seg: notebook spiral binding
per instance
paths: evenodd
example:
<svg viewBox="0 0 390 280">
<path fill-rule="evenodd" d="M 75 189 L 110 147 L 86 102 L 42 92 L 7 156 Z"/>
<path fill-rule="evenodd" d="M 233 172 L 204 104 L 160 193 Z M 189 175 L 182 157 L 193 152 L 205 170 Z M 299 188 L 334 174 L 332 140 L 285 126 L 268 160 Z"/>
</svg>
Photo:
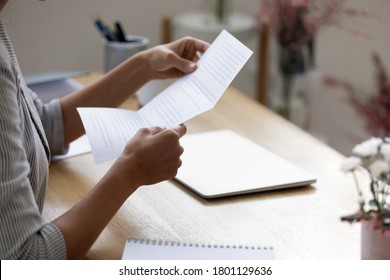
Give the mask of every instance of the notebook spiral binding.
<svg viewBox="0 0 390 280">
<path fill-rule="evenodd" d="M 193 247 L 212 248 L 218 248 L 235 249 L 256 250 L 273 250 L 273 247 L 269 246 L 259 246 L 237 245 L 230 245 L 203 243 L 197 243 L 174 241 L 150 240 L 152 239 L 128 239 L 127 242 L 132 242 L 136 244 L 138 243 L 143 244 L 150 245 L 171 246 Z"/>
</svg>

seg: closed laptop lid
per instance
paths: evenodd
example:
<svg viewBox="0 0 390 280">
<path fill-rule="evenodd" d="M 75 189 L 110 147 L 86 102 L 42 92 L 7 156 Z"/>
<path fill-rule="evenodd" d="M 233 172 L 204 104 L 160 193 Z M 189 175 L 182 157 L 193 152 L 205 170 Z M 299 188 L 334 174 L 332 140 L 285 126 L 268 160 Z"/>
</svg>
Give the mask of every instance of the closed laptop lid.
<svg viewBox="0 0 390 280">
<path fill-rule="evenodd" d="M 316 182 L 316 177 L 303 169 L 280 157 L 270 151 L 230 130 L 213 131 L 188 135 L 181 138 L 181 144 L 184 148 L 184 152 L 181 158 L 183 162 L 175 179 L 180 182 L 201 196 L 207 198 L 212 198 L 240 194 L 309 185 Z"/>
</svg>

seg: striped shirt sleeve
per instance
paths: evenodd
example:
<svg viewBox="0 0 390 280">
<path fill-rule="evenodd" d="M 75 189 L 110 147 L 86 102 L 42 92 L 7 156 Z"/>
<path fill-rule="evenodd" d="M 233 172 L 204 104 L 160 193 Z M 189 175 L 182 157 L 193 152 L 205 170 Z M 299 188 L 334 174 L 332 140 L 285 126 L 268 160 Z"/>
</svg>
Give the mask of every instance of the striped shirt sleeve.
<svg viewBox="0 0 390 280">
<path fill-rule="evenodd" d="M 33 191 L 35 182 L 30 181 L 29 177 L 35 166 L 30 166 L 23 141 L 23 118 L 28 118 L 20 105 L 20 96 L 18 99 L 18 89 L 15 83 L 15 73 L 10 62 L 0 57 L 0 259 L 66 259 L 65 241 L 60 231 L 52 224 L 44 222 L 37 203 L 36 195 Z"/>
<path fill-rule="evenodd" d="M 61 105 L 59 99 L 55 99 L 48 103 L 44 105 L 35 93 L 30 90 L 31 95 L 33 96 L 33 100 L 36 107 L 44 128 L 46 137 L 49 144 L 51 155 L 60 155 L 65 154 L 68 150 L 68 146 L 65 146 L 65 136 L 63 118 Z"/>
</svg>

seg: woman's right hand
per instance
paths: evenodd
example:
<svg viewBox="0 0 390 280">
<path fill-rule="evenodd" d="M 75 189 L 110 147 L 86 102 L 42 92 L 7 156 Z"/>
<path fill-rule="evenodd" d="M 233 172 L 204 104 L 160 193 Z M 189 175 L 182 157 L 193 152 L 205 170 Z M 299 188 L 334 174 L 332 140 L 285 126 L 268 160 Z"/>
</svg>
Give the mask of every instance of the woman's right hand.
<svg viewBox="0 0 390 280">
<path fill-rule="evenodd" d="M 175 177 L 178 169 L 182 164 L 180 157 L 184 149 L 180 146 L 179 139 L 186 133 L 186 128 L 183 124 L 173 129 L 167 129 L 158 127 L 144 128 L 140 129 L 137 133 L 127 144 L 122 154 L 115 163 L 123 172 L 124 178 L 128 178 L 132 187 L 137 188 L 140 186 L 154 184 Z"/>
<path fill-rule="evenodd" d="M 177 173 L 178 169 L 181 165 L 180 157 L 184 149 L 180 146 L 179 139 L 186 133 L 186 128 L 183 124 L 173 129 L 167 129 L 156 127 L 146 128 L 140 129 L 137 133 L 127 144 L 121 155 L 107 173 L 86 196 L 86 197 L 73 207 L 55 220 L 53 222 L 60 230 L 66 241 L 67 257 L 71 259 L 79 258 L 83 257 L 104 228 L 130 195 L 140 186 L 152 184 L 165 180 L 173 178 Z"/>
</svg>

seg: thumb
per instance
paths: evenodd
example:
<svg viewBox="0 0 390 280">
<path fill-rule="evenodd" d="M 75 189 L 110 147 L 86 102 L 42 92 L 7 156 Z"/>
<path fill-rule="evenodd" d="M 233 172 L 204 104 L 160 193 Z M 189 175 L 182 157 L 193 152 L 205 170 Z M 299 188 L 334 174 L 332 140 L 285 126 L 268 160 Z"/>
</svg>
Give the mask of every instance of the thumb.
<svg viewBox="0 0 390 280">
<path fill-rule="evenodd" d="M 181 137 L 186 133 L 187 129 L 185 125 L 183 124 L 181 124 L 175 128 L 172 129 L 177 132 L 179 136 L 180 137 Z"/>
<path fill-rule="evenodd" d="M 171 58 L 173 58 L 171 62 L 173 67 L 185 73 L 190 73 L 196 70 L 197 68 L 197 66 L 195 62 L 182 58 L 177 55 L 176 55 Z"/>
</svg>

